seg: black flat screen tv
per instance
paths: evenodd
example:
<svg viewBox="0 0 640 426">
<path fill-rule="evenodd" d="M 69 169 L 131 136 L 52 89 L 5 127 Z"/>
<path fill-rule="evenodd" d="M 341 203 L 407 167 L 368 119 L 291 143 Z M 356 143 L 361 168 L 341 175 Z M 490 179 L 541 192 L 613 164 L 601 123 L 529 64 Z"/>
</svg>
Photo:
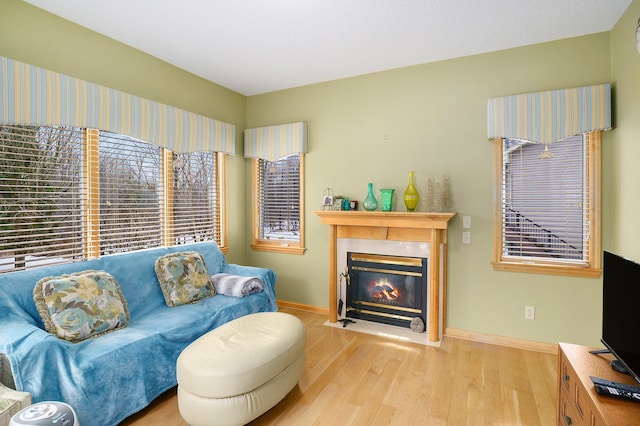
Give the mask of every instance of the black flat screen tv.
<svg viewBox="0 0 640 426">
<path fill-rule="evenodd" d="M 638 314 L 640 310 L 640 264 L 615 254 L 605 251 L 603 261 L 603 303 L 602 342 L 605 346 L 616 358 L 612 363 L 613 368 L 631 375 L 640 383 L 640 327 Z"/>
</svg>

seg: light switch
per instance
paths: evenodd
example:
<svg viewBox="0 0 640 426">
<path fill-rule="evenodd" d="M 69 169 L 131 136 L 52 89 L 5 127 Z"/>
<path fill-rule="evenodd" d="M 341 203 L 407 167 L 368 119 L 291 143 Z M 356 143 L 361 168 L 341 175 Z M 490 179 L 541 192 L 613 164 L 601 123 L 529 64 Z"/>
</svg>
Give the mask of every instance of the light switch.
<svg viewBox="0 0 640 426">
<path fill-rule="evenodd" d="M 467 229 L 471 228 L 471 216 L 463 216 L 463 228 Z"/>
</svg>

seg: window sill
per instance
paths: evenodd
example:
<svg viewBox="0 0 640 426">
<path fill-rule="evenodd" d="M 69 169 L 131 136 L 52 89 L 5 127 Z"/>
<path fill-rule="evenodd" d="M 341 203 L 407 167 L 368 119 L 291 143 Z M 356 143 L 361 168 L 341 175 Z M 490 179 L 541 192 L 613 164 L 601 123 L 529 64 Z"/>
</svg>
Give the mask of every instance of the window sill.
<svg viewBox="0 0 640 426">
<path fill-rule="evenodd" d="M 504 262 L 492 262 L 493 268 L 496 271 L 516 272 L 542 274 L 569 276 L 592 278 L 596 278 L 601 277 L 602 269 L 569 265 L 555 265 L 535 263 L 530 263 L 526 264 L 522 263 Z"/>
<path fill-rule="evenodd" d="M 300 255 L 304 254 L 306 248 L 290 245 L 286 245 L 286 243 L 269 244 L 261 243 L 255 243 L 251 245 L 251 249 L 257 251 L 262 251 L 279 253 L 294 254 Z"/>
</svg>

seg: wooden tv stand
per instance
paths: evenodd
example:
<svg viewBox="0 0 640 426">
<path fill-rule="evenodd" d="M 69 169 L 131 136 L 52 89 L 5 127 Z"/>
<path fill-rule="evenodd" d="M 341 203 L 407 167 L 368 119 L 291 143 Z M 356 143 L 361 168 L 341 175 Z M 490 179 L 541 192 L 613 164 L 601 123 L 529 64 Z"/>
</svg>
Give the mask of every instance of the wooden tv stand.
<svg viewBox="0 0 640 426">
<path fill-rule="evenodd" d="M 615 371 L 610 367 L 611 355 L 593 355 L 588 352 L 595 348 L 565 343 L 560 343 L 558 357 L 558 392 L 557 425 L 569 426 L 587 425 L 591 426 L 610 425 L 627 425 L 640 424 L 640 403 L 598 395 L 589 377 L 592 376 L 636 386 L 640 386 L 632 377 Z"/>
</svg>

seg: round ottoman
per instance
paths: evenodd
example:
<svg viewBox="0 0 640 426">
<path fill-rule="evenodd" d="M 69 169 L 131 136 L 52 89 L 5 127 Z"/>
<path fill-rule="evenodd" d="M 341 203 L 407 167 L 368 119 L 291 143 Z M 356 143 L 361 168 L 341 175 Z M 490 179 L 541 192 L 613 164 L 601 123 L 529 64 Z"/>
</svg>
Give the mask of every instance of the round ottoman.
<svg viewBox="0 0 640 426">
<path fill-rule="evenodd" d="M 277 312 L 263 312 L 244 316 L 229 322 L 200 337 L 185 348 L 177 360 L 178 403 L 180 414 L 187 423 L 194 426 L 207 425 L 243 425 L 258 417 L 281 401 L 296 385 L 304 370 L 306 331 L 301 321 L 293 315 Z"/>
</svg>

